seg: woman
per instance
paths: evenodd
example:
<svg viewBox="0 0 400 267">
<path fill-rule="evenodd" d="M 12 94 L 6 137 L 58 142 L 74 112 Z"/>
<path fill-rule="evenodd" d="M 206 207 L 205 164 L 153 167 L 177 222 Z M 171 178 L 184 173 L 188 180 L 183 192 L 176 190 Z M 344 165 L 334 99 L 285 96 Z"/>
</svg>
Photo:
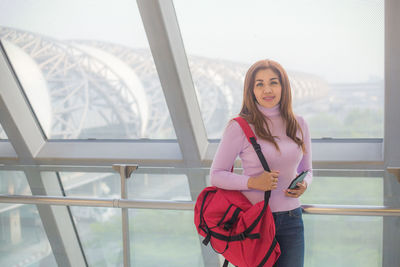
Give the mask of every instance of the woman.
<svg viewBox="0 0 400 267">
<path fill-rule="evenodd" d="M 211 185 L 230 190 L 239 190 L 254 204 L 264 199 L 264 191 L 272 190 L 269 204 L 275 220 L 276 232 L 276 237 L 282 252 L 275 266 L 288 266 L 292 267 L 303 266 L 304 258 L 304 231 L 299 198 L 305 191 L 311 182 L 312 178 L 311 141 L 307 124 L 302 117 L 294 115 L 292 108 L 291 89 L 287 74 L 280 64 L 271 60 L 260 60 L 251 66 L 245 77 L 243 102 L 241 111 L 239 115 L 247 121 L 255 133 L 264 155 L 272 171 L 265 172 L 252 146 L 247 140 L 245 135 L 237 122 L 232 119 L 227 125 L 212 164 L 210 175 Z M 296 175 L 305 170 L 309 171 L 303 182 L 298 184 L 297 189 L 287 189 L 290 183 Z M 243 175 L 236 174 L 229 171 L 238 155 L 242 161 Z"/>
</svg>

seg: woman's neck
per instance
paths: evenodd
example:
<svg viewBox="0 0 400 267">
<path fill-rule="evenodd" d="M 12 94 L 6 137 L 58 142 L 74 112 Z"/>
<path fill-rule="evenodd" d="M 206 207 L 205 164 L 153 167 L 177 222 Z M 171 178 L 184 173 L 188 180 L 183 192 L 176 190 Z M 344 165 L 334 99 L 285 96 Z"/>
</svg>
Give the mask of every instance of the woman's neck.
<svg viewBox="0 0 400 267">
<path fill-rule="evenodd" d="M 268 117 L 279 116 L 280 114 L 280 104 L 278 104 L 271 108 L 269 108 L 262 106 L 257 103 L 256 102 L 257 107 L 264 115 Z"/>
</svg>

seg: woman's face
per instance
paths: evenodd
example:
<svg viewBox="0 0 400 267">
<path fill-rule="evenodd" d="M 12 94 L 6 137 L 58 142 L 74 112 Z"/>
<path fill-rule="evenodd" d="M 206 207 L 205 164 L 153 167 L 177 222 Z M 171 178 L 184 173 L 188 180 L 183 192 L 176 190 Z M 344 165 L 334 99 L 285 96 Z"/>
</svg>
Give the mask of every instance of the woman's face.
<svg viewBox="0 0 400 267">
<path fill-rule="evenodd" d="M 257 101 L 260 105 L 267 108 L 271 108 L 275 106 L 280 103 L 281 97 L 281 93 L 282 89 L 280 81 L 278 76 L 272 69 L 268 68 L 269 69 L 263 69 L 258 71 L 255 76 L 255 81 L 253 91 Z"/>
</svg>

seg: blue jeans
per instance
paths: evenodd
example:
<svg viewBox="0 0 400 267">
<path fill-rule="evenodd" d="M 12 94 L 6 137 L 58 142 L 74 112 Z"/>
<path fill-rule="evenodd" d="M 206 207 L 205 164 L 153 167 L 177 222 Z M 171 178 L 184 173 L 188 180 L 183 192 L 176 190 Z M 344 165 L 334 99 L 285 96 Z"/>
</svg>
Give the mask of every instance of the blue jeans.
<svg viewBox="0 0 400 267">
<path fill-rule="evenodd" d="M 303 267 L 304 263 L 304 229 L 302 217 L 302 212 L 301 207 L 293 210 L 283 212 L 279 212 L 273 213 L 276 229 L 276 238 L 280 246 L 281 250 L 281 254 L 274 266 L 275 267 Z"/>
</svg>

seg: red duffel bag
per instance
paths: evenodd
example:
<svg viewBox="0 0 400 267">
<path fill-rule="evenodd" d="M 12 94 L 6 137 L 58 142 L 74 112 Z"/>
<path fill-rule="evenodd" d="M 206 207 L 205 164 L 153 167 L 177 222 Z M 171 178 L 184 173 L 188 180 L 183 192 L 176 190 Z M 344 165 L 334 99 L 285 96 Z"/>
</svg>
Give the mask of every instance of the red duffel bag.
<svg viewBox="0 0 400 267">
<path fill-rule="evenodd" d="M 264 200 L 252 205 L 248 199 L 239 191 L 235 190 L 225 190 L 215 187 L 206 187 L 199 195 L 196 202 L 194 213 L 195 217 L 194 219 L 197 230 L 200 235 L 204 236 L 203 244 L 206 245 L 210 244 L 216 252 L 222 254 L 225 258 L 224 266 L 228 266 L 228 262 L 238 267 L 273 266 L 280 254 L 280 248 L 275 238 L 275 226 L 273 217 L 268 203 L 271 191 L 265 192 Z M 239 122 L 249 141 L 253 146 L 265 170 L 270 171 L 267 163 L 256 140 L 255 135 L 245 120 L 239 117 L 234 119 Z"/>
</svg>

